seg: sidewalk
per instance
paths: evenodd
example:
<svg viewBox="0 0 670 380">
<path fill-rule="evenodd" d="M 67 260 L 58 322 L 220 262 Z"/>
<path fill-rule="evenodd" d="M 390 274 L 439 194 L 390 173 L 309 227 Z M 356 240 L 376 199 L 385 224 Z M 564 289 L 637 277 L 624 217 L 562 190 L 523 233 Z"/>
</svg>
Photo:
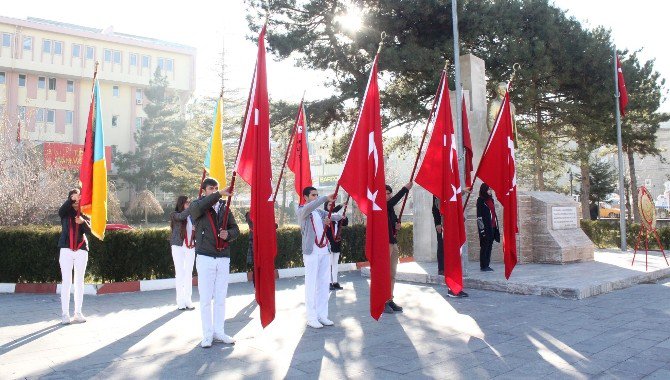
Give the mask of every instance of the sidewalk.
<svg viewBox="0 0 670 380">
<path fill-rule="evenodd" d="M 236 346 L 216 344 L 210 349 L 200 349 L 199 303 L 194 311 L 176 311 L 173 291 L 166 290 L 84 297 L 84 310 L 89 322 L 79 325 L 59 326 L 60 300 L 56 294 L 0 294 L 0 378 L 43 378 L 47 379 L 82 378 L 118 379 L 143 378 L 185 379 L 197 377 L 235 379 L 241 378 L 340 379 L 439 379 L 616 378 L 670 378 L 670 282 L 638 285 L 622 290 L 581 300 L 565 300 L 557 298 L 472 290 L 468 299 L 447 299 L 445 286 L 397 283 L 396 302 L 405 307 L 405 313 L 385 315 L 377 323 L 369 315 L 369 284 L 358 272 L 350 272 L 340 279 L 345 289 L 330 297 L 330 315 L 337 326 L 318 330 L 305 327 L 303 278 L 278 279 L 277 284 L 277 318 L 267 329 L 262 330 L 250 283 L 230 284 L 227 306 L 226 333 L 237 338 Z"/>
</svg>

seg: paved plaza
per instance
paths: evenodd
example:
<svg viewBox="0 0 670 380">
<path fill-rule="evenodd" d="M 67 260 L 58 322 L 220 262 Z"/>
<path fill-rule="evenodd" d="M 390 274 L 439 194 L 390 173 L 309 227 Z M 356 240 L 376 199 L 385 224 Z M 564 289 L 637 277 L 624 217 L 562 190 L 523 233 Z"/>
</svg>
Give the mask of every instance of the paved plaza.
<svg viewBox="0 0 670 380">
<path fill-rule="evenodd" d="M 588 378 L 627 379 L 670 379 L 670 280 L 666 279 L 580 300 L 476 290 L 469 290 L 470 298 L 448 299 L 444 285 L 399 283 L 396 287 L 396 302 L 406 308 L 403 314 L 383 315 L 378 323 L 369 316 L 369 291 L 367 279 L 355 271 L 344 275 L 341 282 L 345 289 L 330 296 L 330 315 L 337 325 L 316 330 L 305 327 L 303 278 L 281 279 L 277 282 L 277 318 L 266 330 L 261 329 L 251 283 L 231 284 L 227 305 L 226 333 L 238 338 L 234 347 L 218 343 L 208 350 L 200 348 L 199 304 L 194 311 L 176 311 L 173 291 L 168 290 L 84 297 L 84 312 L 89 321 L 83 324 L 59 326 L 60 302 L 58 295 L 3 294 L 0 300 L 0 378 L 43 378 L 47 379 L 96 378 L 104 379 L 213 377 L 229 379 L 242 378 L 337 379 L 416 379 L 427 378 L 450 379 L 584 379 Z"/>
</svg>

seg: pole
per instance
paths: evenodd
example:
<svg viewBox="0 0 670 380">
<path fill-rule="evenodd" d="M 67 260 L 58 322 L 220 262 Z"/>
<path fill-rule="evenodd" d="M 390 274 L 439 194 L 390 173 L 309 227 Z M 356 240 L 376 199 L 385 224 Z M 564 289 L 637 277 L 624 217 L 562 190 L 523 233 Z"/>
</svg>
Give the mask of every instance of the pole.
<svg viewBox="0 0 670 380">
<path fill-rule="evenodd" d="M 452 0 L 452 21 L 454 48 L 454 60 L 455 76 L 457 128 L 458 141 L 457 148 L 459 171 L 459 180 L 462 190 L 465 177 L 465 160 L 463 142 L 462 119 L 462 102 L 463 100 L 460 65 L 460 54 L 457 4 L 457 0 Z M 467 238 L 461 250 L 462 271 L 464 275 L 467 275 L 468 243 Z M 467 214 L 464 206 L 464 219 Z"/>
<path fill-rule="evenodd" d="M 435 111 L 436 102 L 438 98 L 440 93 L 443 80 L 446 75 L 446 71 L 448 62 L 445 62 L 445 66 L 442 72 L 438 86 L 436 91 L 431 108 L 422 137 L 411 174 L 410 178 L 410 182 L 413 181 L 415 176 L 417 167 L 422 150 L 433 115 Z M 398 222 L 401 222 L 402 217 L 406 203 L 409 193 L 405 194 L 401 208 L 398 218 Z"/>
<path fill-rule="evenodd" d="M 621 246 L 622 251 L 627 251 L 626 228 L 625 220 L 626 216 L 624 184 L 624 169 L 622 147 L 622 137 L 619 102 L 618 75 L 617 55 L 616 48 L 615 46 L 613 49 L 613 60 L 615 92 L 615 109 L 617 133 L 617 145 L 618 155 L 619 177 L 620 213 L 620 224 Z"/>
</svg>

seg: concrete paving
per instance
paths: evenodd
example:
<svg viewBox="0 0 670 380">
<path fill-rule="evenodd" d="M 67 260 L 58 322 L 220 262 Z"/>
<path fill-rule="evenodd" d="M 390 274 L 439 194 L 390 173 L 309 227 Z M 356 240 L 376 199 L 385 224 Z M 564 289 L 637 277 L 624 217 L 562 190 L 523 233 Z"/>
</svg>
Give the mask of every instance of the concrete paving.
<svg viewBox="0 0 670 380">
<path fill-rule="evenodd" d="M 231 284 L 227 306 L 226 333 L 238 339 L 234 346 L 217 343 L 210 349 L 200 349 L 199 303 L 194 311 L 176 311 L 173 291 L 168 290 L 84 297 L 84 310 L 89 322 L 68 326 L 59 326 L 60 304 L 58 295 L 4 294 L 0 299 L 0 378 L 88 379 L 187 378 L 392 379 L 537 379 L 636 378 L 670 379 L 670 282 L 636 285 L 626 289 L 580 300 L 512 294 L 470 289 L 470 298 L 448 299 L 444 285 L 398 283 L 396 287 L 396 302 L 405 307 L 405 313 L 385 314 L 378 322 L 369 317 L 369 292 L 367 279 L 354 272 L 344 275 L 340 281 L 345 289 L 330 296 L 330 315 L 337 325 L 316 330 L 305 327 L 303 278 L 281 279 L 277 282 L 277 318 L 266 330 L 261 327 L 250 283 Z"/>
<path fill-rule="evenodd" d="M 622 252 L 618 250 L 597 250 L 594 254 L 594 261 L 561 265 L 551 264 L 517 264 L 509 280 L 504 279 L 504 265 L 499 262 L 490 264 L 495 272 L 480 272 L 479 262 L 470 262 L 464 284 L 466 288 L 501 291 L 515 294 L 542 295 L 571 299 L 580 299 L 595 296 L 642 283 L 651 282 L 670 276 L 670 267 L 660 252 L 649 252 L 647 267 L 644 251 L 638 253 L 632 266 L 633 252 Z M 397 280 L 427 284 L 444 284 L 444 276 L 437 276 L 437 262 L 412 262 L 399 264 Z M 369 277 L 369 268 L 362 268 L 362 274 Z"/>
</svg>

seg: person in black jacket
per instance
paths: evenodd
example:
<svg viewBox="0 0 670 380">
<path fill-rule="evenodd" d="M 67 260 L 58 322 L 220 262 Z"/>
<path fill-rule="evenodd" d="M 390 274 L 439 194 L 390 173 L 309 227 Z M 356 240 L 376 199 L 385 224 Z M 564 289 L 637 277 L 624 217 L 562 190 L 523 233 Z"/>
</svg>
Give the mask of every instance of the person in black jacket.
<svg viewBox="0 0 670 380">
<path fill-rule="evenodd" d="M 68 197 L 58 211 L 62 228 L 58 243 L 60 249 L 59 262 L 62 276 L 61 295 L 62 317 L 62 324 L 70 324 L 71 322 L 82 323 L 87 321 L 82 313 L 84 279 L 88 258 L 88 242 L 86 234 L 91 232 L 88 218 L 83 215 L 78 215 L 80 195 L 80 189 L 74 189 L 68 192 Z M 74 318 L 70 320 L 69 308 L 71 288 L 73 280 L 73 267 L 74 269 Z"/>
<path fill-rule="evenodd" d="M 339 290 L 343 289 L 338 280 L 338 268 L 341 249 L 341 234 L 340 229 L 348 225 L 348 220 L 345 214 L 342 220 L 331 222 L 330 226 L 326 230 L 326 235 L 330 244 L 330 251 L 331 275 L 330 290 Z M 337 213 L 342 209 L 343 205 L 338 205 L 333 208 L 333 213 Z M 330 205 L 335 203 L 324 203 L 324 209 L 329 212 L 330 209 Z"/>
<path fill-rule="evenodd" d="M 432 214 L 433 216 L 436 231 L 437 241 L 437 247 L 436 254 L 438 266 L 438 275 L 444 275 L 444 262 L 443 243 L 443 239 L 442 235 L 443 231 L 442 216 L 439 209 L 439 200 L 437 197 L 433 196 Z"/>
<path fill-rule="evenodd" d="M 491 253 L 493 241 L 500 242 L 500 235 L 494 201 L 492 196 L 492 192 L 487 184 L 483 183 L 480 188 L 479 192 L 479 196 L 477 200 L 477 224 L 479 233 L 480 245 L 480 270 L 488 272 L 494 271 L 490 266 Z"/>
<path fill-rule="evenodd" d="M 390 247 L 391 290 L 391 299 L 387 302 L 384 311 L 386 313 L 402 312 L 403 308 L 397 305 L 393 299 L 393 294 L 399 256 L 399 250 L 396 236 L 401 226 L 396 214 L 394 208 L 409 191 L 414 183 L 410 182 L 400 189 L 397 194 L 392 195 L 393 192 L 391 186 L 386 185 L 386 193 L 388 216 L 389 239 Z"/>
<path fill-rule="evenodd" d="M 224 221 L 226 203 L 220 198 L 231 195 L 226 188 L 219 190 L 217 181 L 212 178 L 205 178 L 200 186 L 204 192 L 204 196 L 192 202 L 188 210 L 195 225 L 196 240 L 195 244 L 196 264 L 203 336 L 201 347 L 206 348 L 211 347 L 213 341 L 234 344 L 236 339 L 225 334 L 225 307 L 230 267 L 230 242 L 234 241 L 239 235 L 239 228 L 230 209 L 225 226 Z"/>
</svg>

